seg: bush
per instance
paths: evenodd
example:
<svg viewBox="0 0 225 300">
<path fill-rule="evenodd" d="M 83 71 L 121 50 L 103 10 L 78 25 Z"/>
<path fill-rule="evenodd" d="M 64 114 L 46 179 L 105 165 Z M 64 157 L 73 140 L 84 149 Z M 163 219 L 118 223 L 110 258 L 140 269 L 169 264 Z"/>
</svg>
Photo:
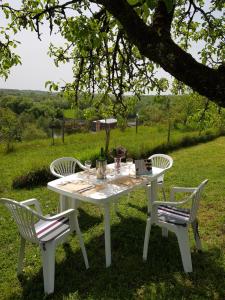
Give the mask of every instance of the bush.
<svg viewBox="0 0 225 300">
<path fill-rule="evenodd" d="M 51 173 L 49 169 L 49 167 L 44 166 L 44 167 L 34 170 L 28 172 L 27 174 L 19 176 L 14 179 L 12 183 L 12 187 L 15 189 L 19 189 L 24 188 L 30 189 L 38 186 L 42 186 L 46 185 L 49 181 L 56 179 L 55 178 Z"/>
<path fill-rule="evenodd" d="M 27 127 L 23 130 L 23 134 L 22 135 L 24 140 L 31 140 L 38 139 L 47 138 L 47 134 L 41 129 L 36 126 L 35 124 L 31 123 L 30 123 L 28 127 Z"/>
</svg>

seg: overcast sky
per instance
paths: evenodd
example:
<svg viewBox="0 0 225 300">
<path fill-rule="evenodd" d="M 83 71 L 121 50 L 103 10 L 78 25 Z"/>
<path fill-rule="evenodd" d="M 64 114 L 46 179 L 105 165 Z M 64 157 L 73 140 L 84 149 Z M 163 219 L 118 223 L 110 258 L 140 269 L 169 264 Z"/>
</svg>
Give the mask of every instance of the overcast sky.
<svg viewBox="0 0 225 300">
<path fill-rule="evenodd" d="M 45 90 L 45 82 L 49 80 L 57 81 L 72 81 L 72 71 L 71 64 L 61 65 L 58 69 L 54 64 L 53 59 L 49 57 L 47 53 L 50 41 L 54 42 L 54 44 L 58 45 L 62 43 L 62 40 L 59 35 L 53 35 L 50 37 L 48 29 L 46 25 L 43 29 L 42 41 L 38 40 L 37 36 L 35 33 L 27 31 L 20 32 L 16 38 L 22 43 L 17 47 L 16 52 L 20 55 L 22 60 L 22 64 L 12 68 L 9 76 L 7 80 L 0 79 L 0 88 L 15 89 Z"/>
</svg>

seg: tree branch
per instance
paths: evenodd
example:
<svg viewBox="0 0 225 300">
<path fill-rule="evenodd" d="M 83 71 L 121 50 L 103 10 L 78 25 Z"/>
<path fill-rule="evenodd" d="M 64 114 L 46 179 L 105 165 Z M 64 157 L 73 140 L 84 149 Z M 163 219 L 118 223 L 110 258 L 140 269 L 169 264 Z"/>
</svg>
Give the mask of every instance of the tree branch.
<svg viewBox="0 0 225 300">
<path fill-rule="evenodd" d="M 147 57 L 154 62 L 160 65 L 164 70 L 168 72 L 178 80 L 191 87 L 200 94 L 207 97 L 215 102 L 219 105 L 225 107 L 225 72 L 210 68 L 198 62 L 189 54 L 180 48 L 171 38 L 170 34 L 164 30 L 164 33 L 155 31 L 153 27 L 147 26 L 127 2 L 126 0 L 116 0 L 112 1 L 108 0 L 96 0 L 95 2 L 104 6 L 122 25 L 127 35 L 129 40 L 133 42 L 138 48 L 141 54 Z M 169 16 L 165 16 L 167 20 Z"/>
</svg>

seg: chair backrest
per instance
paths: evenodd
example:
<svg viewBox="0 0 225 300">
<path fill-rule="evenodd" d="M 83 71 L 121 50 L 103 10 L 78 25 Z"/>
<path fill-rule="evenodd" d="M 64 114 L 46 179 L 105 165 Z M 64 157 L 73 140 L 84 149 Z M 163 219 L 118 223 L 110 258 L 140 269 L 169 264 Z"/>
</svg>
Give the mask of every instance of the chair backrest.
<svg viewBox="0 0 225 300">
<path fill-rule="evenodd" d="M 173 164 L 173 160 L 172 157 L 169 156 L 164 154 L 155 154 L 149 157 L 150 160 L 151 158 L 152 164 L 153 167 L 158 167 L 163 169 L 167 169 L 171 168 Z"/>
<path fill-rule="evenodd" d="M 38 240 L 35 229 L 35 224 L 41 219 L 38 217 L 38 213 L 37 213 L 25 205 L 11 199 L 1 198 L 0 203 L 3 203 L 8 209 L 11 212 L 12 216 L 16 223 L 19 231 L 22 237 L 25 239 L 34 243 L 38 243 Z"/>
<path fill-rule="evenodd" d="M 53 161 L 50 166 L 50 170 L 53 175 L 59 178 L 65 177 L 65 176 L 73 174 L 76 172 L 76 165 L 78 165 L 81 169 L 85 170 L 86 168 L 80 161 L 72 157 L 61 157 L 63 158 L 59 158 Z"/>
<path fill-rule="evenodd" d="M 172 157 L 169 156 L 164 154 L 155 154 L 149 157 L 150 160 L 151 158 L 152 166 L 155 167 L 161 168 L 163 169 L 167 169 L 171 168 L 173 164 L 173 160 Z M 157 178 L 159 179 L 156 181 L 160 182 L 163 182 L 164 180 L 164 174 Z"/>
<path fill-rule="evenodd" d="M 192 200 L 192 202 L 190 211 L 190 215 L 189 222 L 191 223 L 195 220 L 197 216 L 197 212 L 199 207 L 199 204 L 202 192 L 204 188 L 208 181 L 208 179 L 205 179 L 196 189 L 191 195 L 190 197 Z"/>
</svg>

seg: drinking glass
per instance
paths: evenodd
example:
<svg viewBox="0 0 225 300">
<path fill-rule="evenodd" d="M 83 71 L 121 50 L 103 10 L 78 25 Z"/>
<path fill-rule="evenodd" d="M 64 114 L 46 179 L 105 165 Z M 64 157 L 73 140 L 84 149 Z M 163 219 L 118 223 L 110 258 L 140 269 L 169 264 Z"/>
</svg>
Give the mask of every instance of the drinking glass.
<svg viewBox="0 0 225 300">
<path fill-rule="evenodd" d="M 86 160 L 85 163 L 85 167 L 87 168 L 88 172 L 88 179 L 90 176 L 90 170 L 92 163 L 92 161 L 90 160 Z"/>
<path fill-rule="evenodd" d="M 130 172 L 131 167 L 133 163 L 133 159 L 131 158 L 127 158 L 126 161 L 127 164 L 129 169 L 129 177 L 131 175 Z"/>
</svg>

